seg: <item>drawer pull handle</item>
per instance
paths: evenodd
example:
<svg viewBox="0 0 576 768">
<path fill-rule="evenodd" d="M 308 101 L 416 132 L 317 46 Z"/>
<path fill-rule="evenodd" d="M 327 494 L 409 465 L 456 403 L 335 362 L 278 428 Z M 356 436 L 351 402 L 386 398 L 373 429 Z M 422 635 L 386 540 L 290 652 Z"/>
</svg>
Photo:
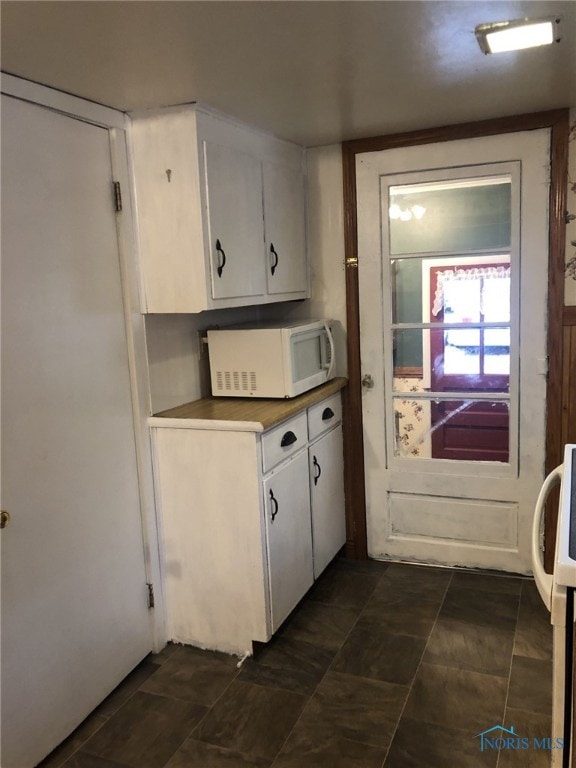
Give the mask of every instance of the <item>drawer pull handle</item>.
<svg viewBox="0 0 576 768">
<path fill-rule="evenodd" d="M 279 259 L 278 254 L 275 249 L 273 243 L 271 243 L 270 248 L 270 252 L 273 257 L 274 257 L 274 261 L 271 266 L 271 275 L 273 276 L 278 265 Z"/>
<path fill-rule="evenodd" d="M 283 436 L 281 440 L 280 447 L 287 447 L 293 444 L 297 441 L 297 438 L 293 431 L 287 431 Z"/>
<path fill-rule="evenodd" d="M 219 239 L 216 239 L 216 250 L 219 256 L 221 255 L 221 263 L 219 258 L 218 262 L 217 271 L 218 277 L 222 277 L 223 270 L 226 263 L 226 256 Z"/>
<path fill-rule="evenodd" d="M 321 475 L 321 468 L 317 460 L 316 456 L 313 456 L 313 466 L 317 474 L 315 474 L 313 479 L 314 481 L 314 485 L 316 486 Z"/>
<path fill-rule="evenodd" d="M 330 407 L 326 407 L 323 412 L 322 415 L 322 420 L 325 421 L 332 419 L 335 415 L 333 411 Z"/>
<path fill-rule="evenodd" d="M 273 523 L 275 518 L 278 513 L 279 506 L 277 500 L 274 496 L 273 492 L 270 488 L 269 494 L 271 502 L 273 506 L 271 512 L 271 522 Z"/>
</svg>

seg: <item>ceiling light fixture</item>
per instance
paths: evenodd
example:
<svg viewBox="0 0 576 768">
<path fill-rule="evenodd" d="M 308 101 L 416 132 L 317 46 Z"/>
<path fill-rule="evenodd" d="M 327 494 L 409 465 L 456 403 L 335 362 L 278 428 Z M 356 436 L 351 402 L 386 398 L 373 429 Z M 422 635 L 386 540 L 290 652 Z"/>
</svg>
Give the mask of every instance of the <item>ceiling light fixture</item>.
<svg viewBox="0 0 576 768">
<path fill-rule="evenodd" d="M 426 208 L 422 205 L 416 204 L 408 208 L 402 208 L 398 203 L 393 203 L 389 209 L 389 218 L 395 220 L 410 221 L 413 217 L 420 221 L 426 212 Z"/>
<path fill-rule="evenodd" d="M 551 17 L 540 19 L 525 19 L 484 24 L 478 25 L 475 29 L 476 38 L 482 51 L 486 54 L 523 49 L 545 45 L 560 41 L 555 36 L 555 26 L 561 21 L 557 18 Z"/>
</svg>

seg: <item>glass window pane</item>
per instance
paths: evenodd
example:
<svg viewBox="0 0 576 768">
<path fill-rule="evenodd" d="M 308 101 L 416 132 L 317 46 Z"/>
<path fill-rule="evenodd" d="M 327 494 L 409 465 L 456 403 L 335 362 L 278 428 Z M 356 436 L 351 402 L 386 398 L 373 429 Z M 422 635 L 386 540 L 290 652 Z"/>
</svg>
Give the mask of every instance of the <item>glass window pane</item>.
<svg viewBox="0 0 576 768">
<path fill-rule="evenodd" d="M 395 433 L 395 455 L 410 458 L 431 458 L 430 415 L 430 402 L 421 400 L 412 400 L 408 394 L 403 398 L 394 398 Z"/>
<path fill-rule="evenodd" d="M 392 262 L 392 271 L 391 275 L 392 285 L 393 323 L 402 323 L 421 322 L 423 318 L 422 269 L 423 259 L 397 259 Z"/>
<path fill-rule="evenodd" d="M 430 458 L 463 461 L 486 461 L 509 462 L 509 409 L 508 402 L 468 400 L 435 400 L 429 401 L 411 398 L 409 390 L 403 397 L 395 396 L 394 402 L 395 455 L 404 458 Z"/>
<path fill-rule="evenodd" d="M 500 276 L 490 277 L 488 276 L 483 279 L 482 292 L 482 309 L 483 319 L 487 322 L 510 322 L 510 276 Z"/>
<path fill-rule="evenodd" d="M 406 329 L 393 332 L 393 348 L 394 370 L 401 369 L 422 369 L 423 365 L 423 334 L 421 330 L 415 329 Z"/>
<path fill-rule="evenodd" d="M 510 322 L 510 271 L 509 256 L 504 254 L 500 256 L 404 258 L 392 259 L 390 276 L 392 296 L 392 319 L 394 324 L 422 322 Z"/>
<path fill-rule="evenodd" d="M 487 374 L 509 374 L 510 368 L 510 328 L 503 328 L 501 329 L 486 329 L 484 332 L 484 369 Z"/>
<path fill-rule="evenodd" d="M 510 178 L 460 180 L 428 184 L 396 186 L 390 187 L 388 204 L 390 251 L 392 255 L 408 253 L 455 252 L 466 250 L 509 248 L 511 232 L 511 187 Z"/>
<path fill-rule="evenodd" d="M 416 386 L 416 382 L 423 382 L 415 391 L 447 392 L 452 391 L 472 392 L 508 391 L 510 368 L 510 328 L 477 329 L 450 329 L 440 328 L 436 329 L 397 329 L 393 331 L 393 376 L 395 392 L 397 380 L 409 377 L 413 379 L 412 386 Z"/>
<path fill-rule="evenodd" d="M 445 279 L 443 287 L 444 322 L 452 322 L 456 323 L 469 322 L 477 323 L 481 318 L 481 278 L 476 279 L 453 280 Z"/>
<path fill-rule="evenodd" d="M 436 366 L 443 365 L 443 375 L 467 375 L 472 374 L 477 375 L 481 373 L 481 334 L 479 329 L 452 329 L 444 332 L 443 361 L 436 361 Z"/>
</svg>

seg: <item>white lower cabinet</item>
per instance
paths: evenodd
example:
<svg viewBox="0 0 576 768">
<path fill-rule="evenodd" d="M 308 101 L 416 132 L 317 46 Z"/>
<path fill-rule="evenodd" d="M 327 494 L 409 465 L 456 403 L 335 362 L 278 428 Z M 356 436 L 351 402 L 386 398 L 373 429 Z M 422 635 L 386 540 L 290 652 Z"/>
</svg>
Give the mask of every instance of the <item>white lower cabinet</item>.
<svg viewBox="0 0 576 768">
<path fill-rule="evenodd" d="M 252 653 L 252 641 L 267 642 L 345 542 L 342 439 L 340 397 L 338 392 L 262 433 L 256 423 L 169 419 L 163 427 L 161 419 L 155 419 L 152 432 L 162 554 L 168 640 L 241 655 Z"/>
<path fill-rule="evenodd" d="M 345 542 L 346 538 L 344 500 L 344 475 L 342 441 L 342 427 L 339 425 L 311 445 L 309 449 L 309 473 L 311 480 L 311 514 L 312 524 L 314 579 L 319 576 Z"/>
<path fill-rule="evenodd" d="M 303 450 L 263 480 L 271 619 L 271 629 L 274 633 L 314 582 L 309 483 L 307 452 Z"/>
</svg>

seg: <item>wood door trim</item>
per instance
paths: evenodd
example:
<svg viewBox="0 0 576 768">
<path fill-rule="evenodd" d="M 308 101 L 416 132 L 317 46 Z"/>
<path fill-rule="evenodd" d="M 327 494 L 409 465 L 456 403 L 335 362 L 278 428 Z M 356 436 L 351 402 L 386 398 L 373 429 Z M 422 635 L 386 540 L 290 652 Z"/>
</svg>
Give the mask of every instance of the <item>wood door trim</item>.
<svg viewBox="0 0 576 768">
<path fill-rule="evenodd" d="M 563 326 L 572 326 L 576 325 L 576 306 L 565 306 L 563 310 Z"/>
<path fill-rule="evenodd" d="M 420 366 L 396 366 L 394 369 L 394 378 L 416 378 L 421 379 L 423 376 L 423 368 Z"/>
<path fill-rule="evenodd" d="M 562 336 L 567 184 L 569 109 L 559 109 L 522 115 L 347 141 L 342 144 L 344 215 L 345 274 L 347 319 L 348 386 L 344 393 L 345 433 L 344 438 L 346 459 L 345 474 L 347 520 L 347 556 L 361 559 L 367 558 L 366 513 L 361 385 L 360 336 L 357 235 L 356 154 L 435 143 L 547 128 L 551 128 L 551 176 L 550 199 L 548 331 L 549 374 L 547 388 L 546 470 L 560 464 L 562 457 L 561 433 L 562 419 Z M 547 521 L 547 531 L 555 529 L 555 519 L 552 514 Z"/>
<path fill-rule="evenodd" d="M 347 333 L 348 383 L 343 396 L 344 446 L 345 464 L 344 472 L 345 488 L 347 535 L 346 554 L 350 557 L 358 559 L 367 559 L 366 501 L 364 475 L 364 458 L 360 350 L 359 295 L 357 260 L 357 219 L 355 158 L 356 152 L 350 151 L 348 142 L 342 145 L 343 159 L 345 267 Z"/>
</svg>

